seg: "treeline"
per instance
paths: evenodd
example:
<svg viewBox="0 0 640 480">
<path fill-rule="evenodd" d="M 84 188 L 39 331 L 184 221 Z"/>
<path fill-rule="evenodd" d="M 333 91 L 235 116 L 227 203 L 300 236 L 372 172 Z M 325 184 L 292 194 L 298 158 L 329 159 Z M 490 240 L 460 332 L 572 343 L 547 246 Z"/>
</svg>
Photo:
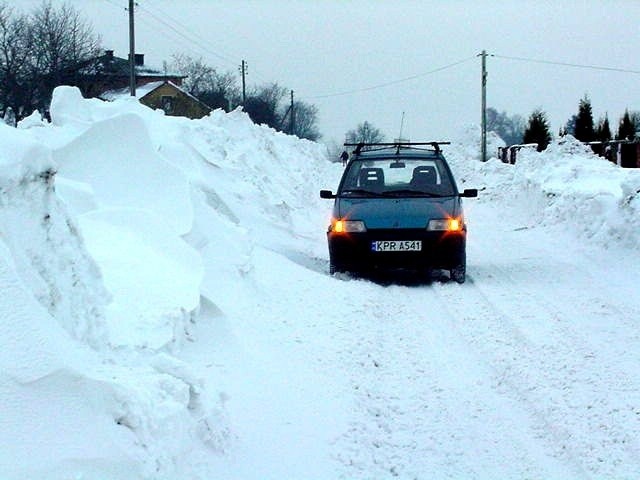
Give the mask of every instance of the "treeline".
<svg viewBox="0 0 640 480">
<path fill-rule="evenodd" d="M 578 112 L 568 119 L 565 125 L 559 129 L 558 136 L 569 134 L 583 142 L 605 142 L 613 140 L 637 140 L 640 129 L 640 112 L 631 112 L 627 109 L 618 121 L 615 136 L 612 132 L 608 114 L 594 122 L 590 98 L 586 95 L 579 101 Z M 487 131 L 493 131 L 501 137 L 508 145 L 537 143 L 540 151 L 545 149 L 553 138 L 546 112 L 541 109 L 536 109 L 529 117 L 527 121 L 519 115 L 510 116 L 505 112 L 499 112 L 495 109 L 487 108 Z"/>
<path fill-rule="evenodd" d="M 47 111 L 53 89 L 82 68 L 89 68 L 92 61 L 97 58 L 101 50 L 99 36 L 95 34 L 90 24 L 81 18 L 79 14 L 68 4 L 56 9 L 50 3 L 44 2 L 30 13 L 19 13 L 5 3 L 0 3 L 0 112 L 5 118 L 8 112 L 18 120 L 30 114 L 36 110 Z"/>
<path fill-rule="evenodd" d="M 4 118 L 7 123 L 14 123 L 38 110 L 44 114 L 48 111 L 53 90 L 60 85 L 82 86 L 82 79 L 99 72 L 101 57 L 104 51 L 100 38 L 89 23 L 68 3 L 56 9 L 49 0 L 27 13 L 18 11 L 0 0 L 0 118 Z M 275 82 L 251 88 L 243 98 L 237 75 L 228 72 L 222 73 L 202 61 L 185 55 L 176 55 L 165 66 L 186 77 L 183 88 L 189 93 L 211 107 L 227 110 L 241 105 L 255 123 L 266 124 L 274 129 L 312 140 L 317 140 L 321 137 L 318 127 L 318 111 L 316 106 L 301 101 L 287 102 L 289 90 Z"/>
<path fill-rule="evenodd" d="M 254 123 L 267 125 L 277 130 L 315 141 L 321 137 L 318 127 L 318 110 L 316 106 L 302 101 L 294 101 L 292 110 L 291 101 L 287 102 L 290 90 L 275 82 L 253 87 L 247 92 L 244 100 L 237 76 L 231 72 L 221 73 L 211 66 L 198 59 L 183 54 L 173 55 L 171 62 L 167 64 L 167 68 L 186 77 L 182 86 L 189 93 L 213 108 L 220 108 L 227 111 L 241 105 Z"/>
</svg>

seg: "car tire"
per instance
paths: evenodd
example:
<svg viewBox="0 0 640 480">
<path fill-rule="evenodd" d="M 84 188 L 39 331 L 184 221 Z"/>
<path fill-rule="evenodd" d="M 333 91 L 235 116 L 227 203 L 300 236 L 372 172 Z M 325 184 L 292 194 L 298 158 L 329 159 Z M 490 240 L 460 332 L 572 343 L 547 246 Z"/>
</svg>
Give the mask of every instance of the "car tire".
<svg viewBox="0 0 640 480">
<path fill-rule="evenodd" d="M 450 270 L 450 279 L 454 281 L 459 284 L 461 284 L 465 283 L 466 277 L 466 264 L 462 264 Z"/>
</svg>

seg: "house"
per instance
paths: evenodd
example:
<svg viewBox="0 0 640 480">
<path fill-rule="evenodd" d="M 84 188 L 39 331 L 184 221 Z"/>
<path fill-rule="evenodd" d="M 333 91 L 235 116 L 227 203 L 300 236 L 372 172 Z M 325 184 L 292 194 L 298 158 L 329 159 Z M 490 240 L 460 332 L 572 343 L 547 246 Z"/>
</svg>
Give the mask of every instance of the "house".
<svg viewBox="0 0 640 480">
<path fill-rule="evenodd" d="M 193 96 L 188 93 L 171 81 L 167 80 L 146 83 L 136 89 L 136 98 L 143 104 L 151 108 L 163 110 L 167 116 L 181 116 L 193 119 L 201 118 L 209 114 L 212 110 L 211 108 Z M 114 100 L 119 97 L 126 96 L 130 94 L 128 87 L 113 91 L 103 93 L 99 98 L 109 101 Z"/>
<path fill-rule="evenodd" d="M 113 50 L 106 50 L 104 54 L 86 62 L 78 69 L 69 73 L 69 77 L 65 83 L 78 86 L 85 97 L 90 98 L 99 97 L 108 91 L 116 91 L 130 86 L 130 64 L 129 59 L 122 58 L 115 56 Z M 169 81 L 180 87 L 185 76 L 173 73 L 160 71 L 149 67 L 144 64 L 144 54 L 135 54 L 134 59 L 136 88 L 140 87 L 152 82 Z"/>
</svg>

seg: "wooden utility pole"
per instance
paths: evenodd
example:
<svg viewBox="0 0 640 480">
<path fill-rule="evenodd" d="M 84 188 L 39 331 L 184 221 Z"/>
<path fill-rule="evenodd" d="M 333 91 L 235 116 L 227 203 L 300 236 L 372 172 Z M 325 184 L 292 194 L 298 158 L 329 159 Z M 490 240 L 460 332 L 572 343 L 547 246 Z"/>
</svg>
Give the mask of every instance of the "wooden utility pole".
<svg viewBox="0 0 640 480">
<path fill-rule="evenodd" d="M 245 61 L 246 60 L 242 60 L 241 66 L 242 88 L 242 103 L 244 107 L 246 100 L 246 79 L 245 79 L 247 72 L 247 65 Z"/>
<path fill-rule="evenodd" d="M 130 47 L 129 52 L 130 74 L 130 95 L 135 97 L 136 93 L 136 85 L 135 62 L 135 35 L 134 12 L 134 8 L 135 0 L 129 0 L 129 41 Z"/>
<path fill-rule="evenodd" d="M 294 92 L 295 91 L 291 90 L 291 94 L 290 115 L 290 133 L 291 135 L 295 135 L 295 120 L 294 99 Z"/>
<path fill-rule="evenodd" d="M 482 85 L 481 128 L 481 160 L 486 163 L 487 159 L 487 127 L 486 123 L 487 118 L 486 111 L 486 90 L 487 78 L 486 61 L 487 53 L 484 49 L 480 55 L 482 58 Z"/>
</svg>

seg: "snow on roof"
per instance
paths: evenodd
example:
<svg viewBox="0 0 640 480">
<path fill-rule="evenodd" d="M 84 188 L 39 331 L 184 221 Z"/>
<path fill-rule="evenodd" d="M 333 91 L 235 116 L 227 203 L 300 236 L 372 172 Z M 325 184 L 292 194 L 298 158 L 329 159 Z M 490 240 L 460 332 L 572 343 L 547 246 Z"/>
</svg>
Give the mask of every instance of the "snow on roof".
<svg viewBox="0 0 640 480">
<path fill-rule="evenodd" d="M 165 80 L 150 82 L 140 86 L 136 86 L 135 97 L 138 99 L 140 99 L 148 94 L 165 83 Z M 121 98 L 125 96 L 130 96 L 130 87 L 120 89 L 107 91 L 100 96 L 103 100 L 112 101 L 118 98 Z"/>
</svg>

